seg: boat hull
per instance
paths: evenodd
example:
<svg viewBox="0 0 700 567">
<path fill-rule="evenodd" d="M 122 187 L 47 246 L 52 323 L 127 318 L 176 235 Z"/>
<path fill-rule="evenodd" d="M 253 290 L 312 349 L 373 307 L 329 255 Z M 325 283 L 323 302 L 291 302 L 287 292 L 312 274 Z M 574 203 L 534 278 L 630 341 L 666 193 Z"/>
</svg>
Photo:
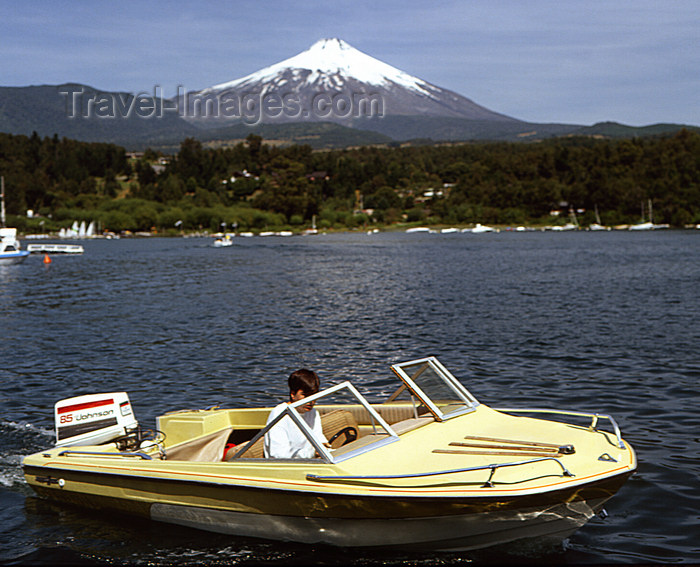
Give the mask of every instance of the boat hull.
<svg viewBox="0 0 700 567">
<path fill-rule="evenodd" d="M 383 519 L 346 519 L 340 518 L 290 517 L 279 515 L 255 515 L 244 513 L 160 504 L 152 505 L 150 519 L 226 534 L 311 544 L 323 544 L 342 547 L 398 547 L 419 550 L 456 551 L 477 549 L 524 539 L 560 541 L 574 533 L 602 508 L 604 500 L 593 502 L 579 502 L 574 505 L 558 504 L 548 508 L 528 508 L 517 511 L 473 513 L 442 517 Z"/>
<path fill-rule="evenodd" d="M 29 256 L 29 252 L 23 251 L 14 252 L 4 253 L 0 254 L 0 265 L 6 265 L 17 264 L 21 263 Z"/>
<path fill-rule="evenodd" d="M 523 539 L 561 541 L 590 520 L 615 493 L 632 472 L 628 471 L 607 478 L 548 492 L 513 496 L 476 497 L 466 496 L 436 497 L 410 497 L 354 495 L 288 490 L 273 490 L 233 484 L 136 477 L 129 475 L 96 474 L 84 471 L 51 469 L 25 466 L 25 475 L 39 495 L 55 501 L 84 507 L 138 515 L 157 521 L 181 525 L 218 533 L 283 541 L 350 547 L 395 547 L 442 551 L 477 549 Z"/>
</svg>

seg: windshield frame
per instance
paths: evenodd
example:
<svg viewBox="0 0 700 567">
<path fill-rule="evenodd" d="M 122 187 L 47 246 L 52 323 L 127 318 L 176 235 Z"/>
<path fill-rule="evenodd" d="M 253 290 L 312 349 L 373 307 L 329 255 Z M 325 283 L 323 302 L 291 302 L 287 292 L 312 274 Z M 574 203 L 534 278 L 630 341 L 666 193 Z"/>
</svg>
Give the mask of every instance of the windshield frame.
<svg viewBox="0 0 700 567">
<path fill-rule="evenodd" d="M 436 357 L 432 356 L 391 365 L 391 369 L 403 383 L 399 388 L 389 399 L 393 400 L 406 388 L 423 403 L 437 421 L 445 421 L 461 415 L 475 411 L 479 403 L 464 385 L 458 380 L 440 363 Z M 428 368 L 453 392 L 464 405 L 454 410 L 444 413 L 432 399 L 417 384 L 415 380 Z M 418 371 L 409 376 L 409 368 L 422 364 Z"/>
<path fill-rule="evenodd" d="M 323 462 L 330 464 L 336 464 L 363 453 L 370 451 L 398 440 L 399 436 L 353 385 L 349 381 L 345 381 L 294 402 L 289 403 L 279 415 L 262 429 L 249 441 L 244 444 L 235 454 L 229 462 L 247 458 L 243 456 L 247 450 L 285 416 L 289 416 L 315 449 Z M 309 426 L 296 409 L 298 407 L 331 395 L 343 389 L 347 389 L 387 433 L 387 435 L 378 435 L 377 440 L 350 451 L 346 451 L 339 455 L 334 456 L 332 451 L 316 440 Z M 283 459 L 269 458 L 270 461 L 300 462 L 308 462 L 310 459 Z"/>
</svg>

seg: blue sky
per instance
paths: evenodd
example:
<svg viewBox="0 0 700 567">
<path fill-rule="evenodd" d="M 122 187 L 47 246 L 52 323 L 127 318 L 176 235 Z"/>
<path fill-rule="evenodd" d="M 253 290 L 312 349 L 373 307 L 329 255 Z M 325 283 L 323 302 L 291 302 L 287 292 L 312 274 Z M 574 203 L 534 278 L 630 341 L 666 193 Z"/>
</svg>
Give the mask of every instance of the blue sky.
<svg viewBox="0 0 700 567">
<path fill-rule="evenodd" d="M 320 38 L 337 36 L 362 51 L 422 79 L 457 92 L 490 109 L 527 121 L 589 124 L 609 119 L 635 126 L 666 122 L 700 125 L 700 2 L 696 0 L 558 0 L 364 1 L 247 1 L 227 2 L 200 1 L 136 2 L 0 0 L 0 87 L 77 82 L 105 90 L 149 92 L 158 84 L 166 96 L 174 95 L 179 84 L 191 91 L 238 78 L 303 51 Z"/>
</svg>

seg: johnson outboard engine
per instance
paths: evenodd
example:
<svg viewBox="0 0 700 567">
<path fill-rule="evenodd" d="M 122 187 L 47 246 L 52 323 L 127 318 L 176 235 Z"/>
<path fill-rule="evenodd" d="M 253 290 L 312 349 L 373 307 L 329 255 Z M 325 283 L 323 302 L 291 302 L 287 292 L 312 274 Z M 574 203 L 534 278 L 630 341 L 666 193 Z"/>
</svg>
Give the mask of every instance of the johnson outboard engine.
<svg viewBox="0 0 700 567">
<path fill-rule="evenodd" d="M 132 438 L 138 438 L 138 423 L 133 413 L 127 392 L 113 392 L 80 396 L 62 400 L 55 404 L 55 414 L 56 446 L 97 445 Z"/>
</svg>

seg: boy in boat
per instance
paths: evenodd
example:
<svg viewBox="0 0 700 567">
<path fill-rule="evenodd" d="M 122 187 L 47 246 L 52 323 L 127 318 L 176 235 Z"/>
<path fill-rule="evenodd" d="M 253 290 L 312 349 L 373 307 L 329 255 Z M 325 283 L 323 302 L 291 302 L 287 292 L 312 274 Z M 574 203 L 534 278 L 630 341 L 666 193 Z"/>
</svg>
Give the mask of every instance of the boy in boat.
<svg viewBox="0 0 700 567">
<path fill-rule="evenodd" d="M 316 450 L 299 428 L 287 415 L 267 432 L 264 439 L 264 456 L 270 458 L 313 458 L 316 454 Z M 299 369 L 291 374 L 288 379 L 290 394 L 290 400 L 280 404 L 271 411 L 267 421 L 268 424 L 281 413 L 289 403 L 295 402 L 319 392 L 320 381 L 316 373 L 307 369 Z M 321 419 L 317 411 L 313 409 L 314 401 L 296 407 L 297 411 L 306 422 L 320 444 L 329 445 L 323 433 Z"/>
</svg>

